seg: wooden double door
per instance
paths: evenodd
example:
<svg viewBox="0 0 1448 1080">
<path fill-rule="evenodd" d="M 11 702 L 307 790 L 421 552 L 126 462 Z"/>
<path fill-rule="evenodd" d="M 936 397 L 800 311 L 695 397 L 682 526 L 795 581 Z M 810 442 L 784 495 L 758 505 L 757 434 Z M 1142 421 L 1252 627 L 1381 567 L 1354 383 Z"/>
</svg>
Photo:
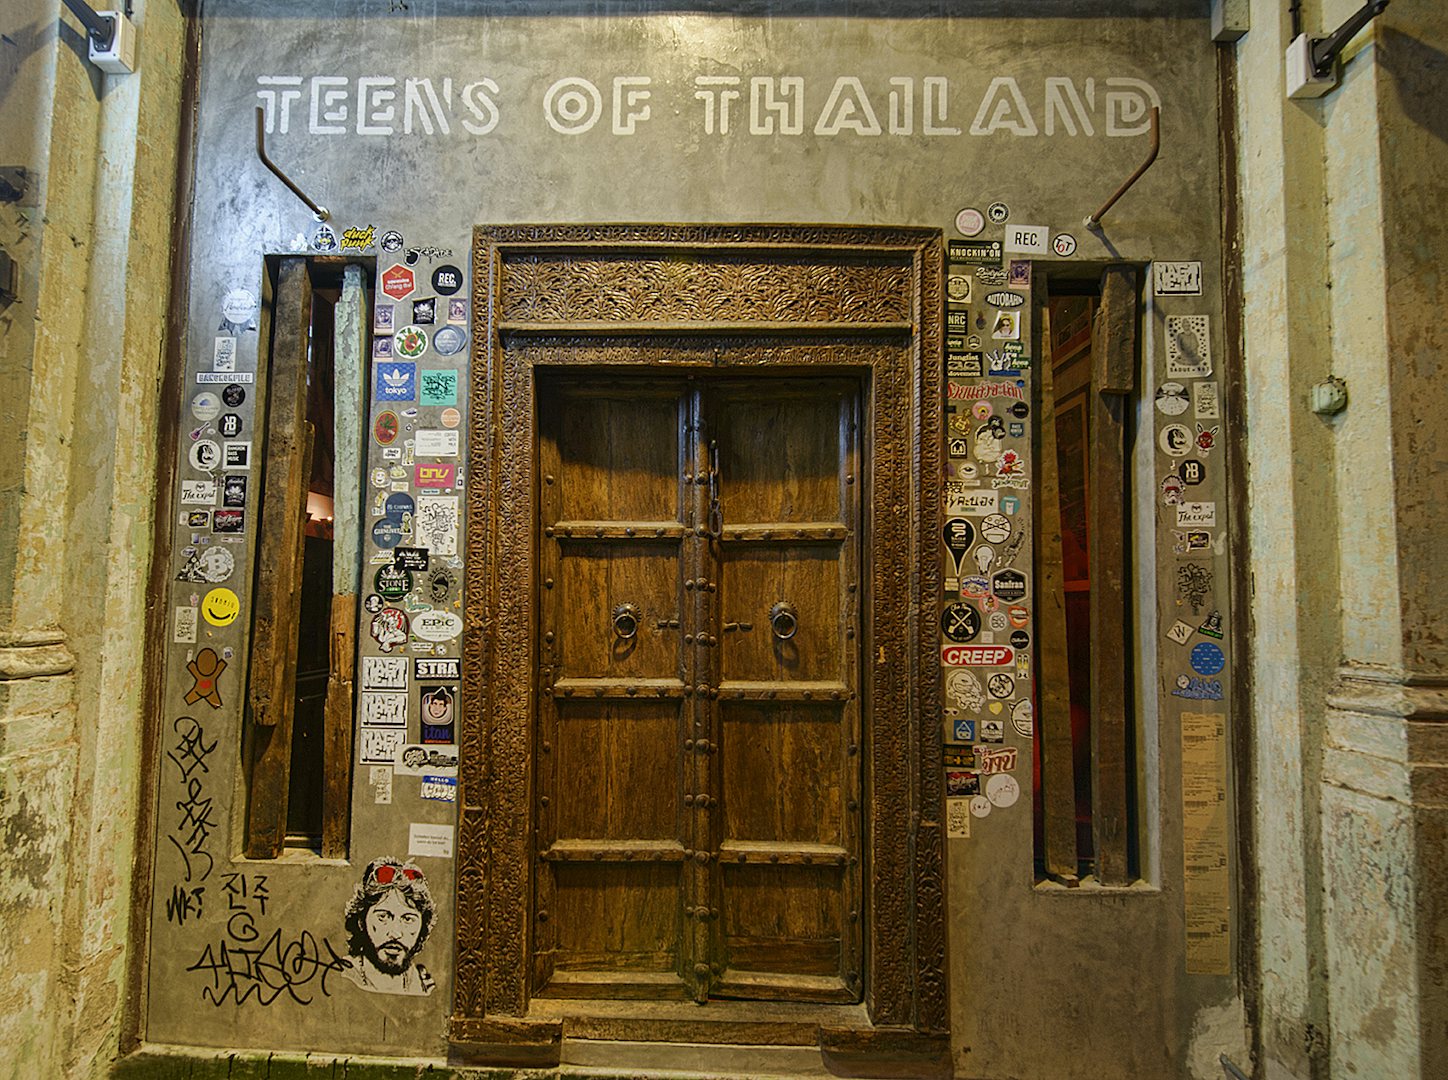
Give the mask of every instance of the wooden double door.
<svg viewBox="0 0 1448 1080">
<path fill-rule="evenodd" d="M 861 509 L 860 381 L 834 377 L 681 377 L 540 373 L 538 384 L 536 669 L 532 994 L 539 996 L 688 999 L 739 998 L 851 1003 L 861 999 L 863 942 L 860 647 Z"/>
</svg>

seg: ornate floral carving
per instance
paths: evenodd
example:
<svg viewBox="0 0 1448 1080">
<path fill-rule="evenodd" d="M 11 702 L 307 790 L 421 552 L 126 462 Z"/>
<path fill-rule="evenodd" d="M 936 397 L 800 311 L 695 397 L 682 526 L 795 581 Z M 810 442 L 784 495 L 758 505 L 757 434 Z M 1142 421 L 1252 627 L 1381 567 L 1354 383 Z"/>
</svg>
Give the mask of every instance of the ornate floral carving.
<svg viewBox="0 0 1448 1080">
<path fill-rule="evenodd" d="M 872 871 L 867 997 L 873 1023 L 946 1031 L 943 857 L 939 826 L 939 677 L 933 630 L 912 615 L 939 587 L 934 541 L 940 526 L 941 239 L 935 230 L 810 226 L 649 226 L 516 226 L 478 229 L 475 238 L 475 313 L 468 504 L 461 824 L 458 843 L 457 978 L 454 1019 L 460 1029 L 485 1017 L 521 1017 L 528 1009 L 528 934 L 532 868 L 529 764 L 533 726 L 534 369 L 541 366 L 820 367 L 857 366 L 871 372 L 864 422 L 871 451 L 871 567 L 865 606 L 872 613 L 885 662 L 863 664 L 862 685 L 871 702 L 868 862 Z M 757 332 L 681 333 L 669 323 L 766 324 Z M 559 324 L 557 332 L 509 332 L 497 322 Z M 625 335 L 599 333 L 595 324 L 627 323 Z M 639 323 L 661 323 L 657 333 L 640 331 Z M 819 322 L 843 325 L 822 333 Z"/>
<path fill-rule="evenodd" d="M 842 264 L 823 256 L 788 256 L 687 252 L 667 256 L 619 255 L 584 261 L 569 253 L 509 254 L 503 257 L 503 291 L 497 310 L 502 321 L 557 323 L 585 321 L 636 322 L 691 321 L 746 322 L 829 322 L 872 323 L 908 321 L 910 314 L 910 262 L 899 257 Z"/>
</svg>

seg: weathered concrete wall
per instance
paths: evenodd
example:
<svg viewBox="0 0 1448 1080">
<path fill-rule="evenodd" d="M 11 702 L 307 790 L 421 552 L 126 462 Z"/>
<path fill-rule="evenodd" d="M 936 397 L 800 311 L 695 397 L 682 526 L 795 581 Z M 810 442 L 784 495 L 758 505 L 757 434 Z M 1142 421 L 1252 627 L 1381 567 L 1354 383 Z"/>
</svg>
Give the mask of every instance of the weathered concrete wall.
<svg viewBox="0 0 1448 1080">
<path fill-rule="evenodd" d="M 316 221 L 253 157 L 253 108 L 266 104 L 271 155 L 331 213 L 337 238 L 350 226 L 451 253 L 418 256 L 419 280 L 444 261 L 465 266 L 474 222 L 759 221 L 934 225 L 953 238 L 957 210 L 1003 200 L 1014 222 L 1040 223 L 1080 241 L 1073 262 L 1202 260 L 1202 296 L 1159 298 L 1148 314 L 1137 461 L 1137 553 L 1149 565 L 1162 550 L 1167 584 L 1139 583 L 1139 633 L 1154 642 L 1171 622 L 1175 557 L 1157 486 L 1163 473 L 1150 401 L 1159 376 L 1166 314 L 1220 311 L 1214 54 L 1202 3 L 1138 4 L 1119 19 L 1080 5 L 968 5 L 968 16 L 943 17 L 935 5 L 885 5 L 841 16 L 803 4 L 752 5 L 747 15 L 648 13 L 645 5 L 590 4 L 494 6 L 482 16 L 465 4 L 359 5 L 346 23 L 317 15 L 307 4 L 233 0 L 207 8 L 186 398 L 211 368 L 227 294 L 261 294 L 264 254 L 315 251 Z M 1046 890 L 1034 885 L 1029 799 L 982 820 L 949 850 L 950 966 L 956 1070 L 963 1076 L 1215 1075 L 1220 1051 L 1244 1060 L 1245 1034 L 1231 974 L 1186 974 L 1179 707 L 1166 692 L 1185 660 L 1157 668 L 1152 645 L 1139 674 L 1144 881 L 1131 889 Z M 151 923 L 148 1038 L 158 1041 L 438 1056 L 445 1051 L 447 1000 L 357 994 L 324 968 L 329 944 L 342 952 L 341 909 L 367 859 L 406 852 L 409 820 L 448 821 L 396 781 L 392 803 L 380 806 L 364 766 L 354 774 L 353 843 L 346 865 L 296 855 L 265 866 L 237 861 L 237 797 L 246 619 L 173 646 L 161 730 L 183 758 L 198 729 L 178 720 L 195 647 L 231 649 L 222 707 L 200 710 L 215 828 L 207 830 L 208 893 L 200 912 L 167 906 L 194 867 L 168 839 L 185 838 L 185 776 L 161 763 L 156 898 Z M 1143 157 L 1145 128 L 1111 113 L 1107 93 L 1149 93 L 1163 102 L 1163 156 L 1095 236 L 1080 222 Z M 793 133 L 749 113 L 751 77 L 804 79 L 808 107 Z M 451 861 L 423 859 L 443 915 L 422 958 L 446 987 L 452 930 Z M 293 985 L 219 964 L 223 949 L 269 948 L 274 929 L 278 950 L 303 959 Z M 244 324 L 236 334 L 235 372 L 259 372 L 245 411 L 261 396 L 263 343 Z M 825 105 L 844 78 L 872 100 L 876 124 Z M 545 103 L 560 79 L 571 79 L 581 114 L 547 113 Z M 226 916 L 241 904 L 260 937 L 236 938 Z M 258 872 L 266 874 L 266 908 L 236 895 Z M 1220 547 L 1200 557 L 1215 568 L 1224 606 L 1229 559 Z M 179 582 L 170 603 L 194 610 L 201 589 Z M 739 89 L 725 131 L 722 91 Z M 598 91 L 598 119 L 589 120 L 589 85 Z M 247 604 L 247 574 L 231 586 Z M 195 478 L 181 451 L 178 478 Z M 376 654 L 363 620 L 363 655 Z M 1062 1041 L 1086 1051 L 1062 1056 Z"/>
<path fill-rule="evenodd" d="M 1442 467 L 1444 261 L 1448 240 L 1438 206 L 1444 167 L 1446 13 L 1429 0 L 1401 0 L 1347 48 L 1341 86 L 1319 102 L 1286 101 L 1244 112 L 1241 126 L 1254 609 L 1263 1046 L 1267 1076 L 1429 1076 L 1441 1069 L 1444 1035 L 1441 902 L 1444 738 Z M 1280 74 L 1290 23 L 1278 4 L 1253 4 L 1251 32 L 1238 48 L 1243 99 L 1263 101 L 1262 87 Z M 1309 412 L 1308 389 L 1331 373 L 1347 380 L 1348 410 L 1327 420 Z M 1305 9 L 1304 29 L 1322 35 L 1359 6 L 1335 0 Z"/>
<path fill-rule="evenodd" d="M 9 1049 L 0 1074 L 17 1077 L 102 1074 L 116 1054 L 124 994 L 141 743 L 140 679 L 155 463 L 154 424 L 170 271 L 168 248 L 175 158 L 181 16 L 173 3 L 136 4 L 143 59 L 139 75 L 103 77 L 86 62 L 84 34 L 57 3 L 24 1 L 0 11 L 0 159 L 29 169 L 32 184 L 18 204 L 0 205 L 0 241 L 20 265 L 21 298 L 0 315 L 0 416 L 8 436 L 0 453 L 0 789 L 4 827 L 0 866 L 13 886 L 0 901 L 0 1041 Z"/>
</svg>

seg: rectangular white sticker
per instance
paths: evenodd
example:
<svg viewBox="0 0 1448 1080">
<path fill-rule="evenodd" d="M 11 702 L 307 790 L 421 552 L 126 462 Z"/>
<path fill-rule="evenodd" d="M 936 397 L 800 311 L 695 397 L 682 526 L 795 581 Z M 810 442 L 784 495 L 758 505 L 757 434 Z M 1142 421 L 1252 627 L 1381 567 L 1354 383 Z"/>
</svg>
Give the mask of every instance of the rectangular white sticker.
<svg viewBox="0 0 1448 1080">
<path fill-rule="evenodd" d="M 416 512 L 413 520 L 414 532 L 414 546 L 428 548 L 434 556 L 454 556 L 457 551 L 459 523 L 459 497 L 455 495 L 445 496 L 420 496 L 416 500 Z"/>
<path fill-rule="evenodd" d="M 1220 409 L 1219 384 L 1214 381 L 1193 383 L 1192 388 L 1194 416 L 1198 419 L 1220 419 Z"/>
<path fill-rule="evenodd" d="M 423 774 L 420 785 L 420 794 L 423 799 L 453 803 L 456 802 L 457 778 L 437 775 Z"/>
<path fill-rule="evenodd" d="M 1177 527 L 1216 528 L 1216 521 L 1215 502 L 1188 502 L 1177 505 Z"/>
<path fill-rule="evenodd" d="M 1209 334 L 1209 318 L 1205 315 L 1168 316 L 1166 320 L 1167 336 L 1167 377 L 1171 379 L 1204 378 L 1212 375 L 1212 367 Z"/>
<path fill-rule="evenodd" d="M 451 858 L 453 854 L 454 836 L 454 827 L 450 825 L 437 825 L 413 822 L 409 826 L 409 844 L 408 853 L 410 857 L 428 857 Z"/>
<path fill-rule="evenodd" d="M 393 768 L 383 765 L 374 765 L 369 768 L 369 783 L 373 790 L 374 804 L 385 805 L 392 803 L 393 778 Z"/>
<path fill-rule="evenodd" d="M 362 661 L 362 690 L 406 690 L 408 685 L 408 662 L 406 657 L 394 656 L 363 656 Z"/>
<path fill-rule="evenodd" d="M 394 754 L 393 761 L 396 773 L 400 775 L 419 776 L 425 774 L 447 776 L 457 776 L 458 752 L 456 744 L 425 745 L 419 744 L 399 745 Z"/>
<path fill-rule="evenodd" d="M 181 492 L 180 501 L 182 505 L 197 505 L 210 506 L 215 505 L 218 485 L 215 481 L 207 480 L 183 480 L 181 484 Z"/>
<path fill-rule="evenodd" d="M 434 429 L 425 429 L 416 431 L 414 450 L 415 457 L 457 457 L 459 450 L 459 434 L 458 430 Z"/>
<path fill-rule="evenodd" d="M 396 751 L 406 740 L 406 729 L 365 728 L 360 731 L 359 751 L 361 763 L 367 765 L 391 765 L 395 759 Z"/>
<path fill-rule="evenodd" d="M 946 481 L 946 505 L 947 513 L 955 515 L 982 516 L 998 512 L 999 495 L 997 491 L 967 488 L 961 481 Z"/>
<path fill-rule="evenodd" d="M 194 606 L 177 606 L 175 610 L 173 641 L 177 643 L 194 644 L 197 640 L 197 628 L 198 608 Z"/>
<path fill-rule="evenodd" d="M 200 384 L 251 384 L 254 380 L 254 372 L 197 372 L 195 381 Z"/>
<path fill-rule="evenodd" d="M 1049 243 L 1049 228 L 1044 226 L 1022 225 L 1006 225 L 1003 251 L 1022 253 L 1046 255 L 1051 253 Z"/>
<path fill-rule="evenodd" d="M 363 691 L 362 696 L 361 722 L 364 728 L 405 728 L 407 721 L 408 693 L 404 692 L 371 692 Z"/>
<path fill-rule="evenodd" d="M 946 814 L 947 838 L 970 838 L 969 798 L 954 797 L 946 799 Z"/>
<path fill-rule="evenodd" d="M 1153 263 L 1154 275 L 1154 293 L 1159 296 L 1170 295 L 1201 295 L 1202 287 L 1202 263 L 1198 261 L 1164 262 Z"/>
<path fill-rule="evenodd" d="M 215 338 L 213 362 L 213 370 L 219 372 L 234 372 L 236 359 L 236 338 L 228 336 L 219 336 Z"/>
</svg>

